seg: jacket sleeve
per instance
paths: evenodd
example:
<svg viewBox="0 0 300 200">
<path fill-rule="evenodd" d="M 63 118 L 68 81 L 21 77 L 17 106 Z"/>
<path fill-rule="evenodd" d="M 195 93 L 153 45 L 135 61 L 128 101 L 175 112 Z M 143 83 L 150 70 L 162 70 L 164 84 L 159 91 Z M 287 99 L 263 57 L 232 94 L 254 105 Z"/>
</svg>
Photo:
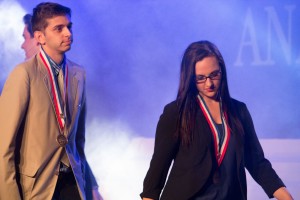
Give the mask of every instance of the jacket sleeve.
<svg viewBox="0 0 300 200">
<path fill-rule="evenodd" d="M 82 109 L 81 109 L 78 121 L 78 124 L 76 136 L 76 143 L 77 149 L 81 159 L 83 171 L 85 176 L 86 186 L 86 192 L 87 198 L 90 194 L 91 196 L 91 190 L 94 189 L 98 189 L 98 185 L 90 167 L 86 159 L 84 148 L 85 146 L 85 131 L 86 111 L 86 103 L 85 88 L 84 90 L 82 100 Z"/>
<path fill-rule="evenodd" d="M 267 195 L 271 198 L 273 197 L 273 193 L 279 188 L 285 186 L 281 180 L 272 167 L 271 163 L 265 158 L 263 150 L 256 134 L 251 116 L 245 104 L 243 104 L 242 109 L 242 115 L 243 125 L 245 133 L 245 149 L 244 147 L 245 155 L 245 165 L 251 175 L 254 179 L 264 190 Z"/>
<path fill-rule="evenodd" d="M 166 179 L 171 163 L 175 156 L 177 151 L 178 145 L 178 140 L 174 137 L 176 129 L 177 123 L 178 115 L 175 103 L 171 103 L 165 107 L 163 113 L 160 117 L 157 127 L 156 131 L 154 151 L 150 165 L 149 169 L 144 180 L 143 191 L 140 195 L 142 197 L 151 198 L 156 200 L 159 199 L 160 194 L 164 186 Z"/>
<path fill-rule="evenodd" d="M 29 77 L 27 72 L 24 68 L 19 66 L 14 69 L 8 78 L 3 89 L 0 101 L 0 167 L 0 199 L 21 199 L 19 191 L 16 180 L 16 165 L 15 163 L 16 157 L 15 153 L 16 149 L 16 139 L 18 135 L 19 129 L 24 117 L 24 114 L 26 111 L 29 99 Z"/>
</svg>

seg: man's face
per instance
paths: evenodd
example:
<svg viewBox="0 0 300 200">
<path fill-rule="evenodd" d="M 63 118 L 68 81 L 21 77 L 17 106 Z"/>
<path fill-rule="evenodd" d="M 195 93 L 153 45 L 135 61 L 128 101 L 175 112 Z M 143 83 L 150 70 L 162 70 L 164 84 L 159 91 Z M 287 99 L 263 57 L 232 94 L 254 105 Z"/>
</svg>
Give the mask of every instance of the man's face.
<svg viewBox="0 0 300 200">
<path fill-rule="evenodd" d="M 31 37 L 29 32 L 28 31 L 27 25 L 26 24 L 23 31 L 23 35 L 24 41 L 21 46 L 21 47 L 25 52 L 25 54 L 26 60 L 30 58 L 35 55 L 35 54 L 39 52 L 39 47 L 38 42 L 35 40 L 36 39 Z"/>
<path fill-rule="evenodd" d="M 45 29 L 45 30 L 40 32 L 39 42 L 41 43 L 43 48 L 50 57 L 55 56 L 58 54 L 62 54 L 69 50 L 71 46 L 73 40 L 72 35 L 72 23 L 69 16 L 57 16 L 50 19 L 47 19 L 48 25 Z"/>
</svg>

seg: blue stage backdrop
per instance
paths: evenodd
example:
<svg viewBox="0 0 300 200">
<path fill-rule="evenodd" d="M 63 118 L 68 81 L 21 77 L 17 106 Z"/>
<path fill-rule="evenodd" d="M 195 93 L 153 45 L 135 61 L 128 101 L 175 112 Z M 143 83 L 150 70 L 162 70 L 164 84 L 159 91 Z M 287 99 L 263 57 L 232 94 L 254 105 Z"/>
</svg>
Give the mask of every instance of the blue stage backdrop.
<svg viewBox="0 0 300 200">
<path fill-rule="evenodd" d="M 153 141 L 157 122 L 165 104 L 175 99 L 178 87 L 180 62 L 185 48 L 192 42 L 202 40 L 210 40 L 218 46 L 223 54 L 227 66 L 230 91 L 233 97 L 246 103 L 252 115 L 257 133 L 265 150 L 265 154 L 296 199 L 300 199 L 299 184 L 299 175 L 300 162 L 299 155 L 300 133 L 300 91 L 299 87 L 300 83 L 300 2 L 296 0 L 277 0 L 251 1 L 229 0 L 225 1 L 211 0 L 88 0 L 82 1 L 70 0 L 56 1 L 73 9 L 72 15 L 74 38 L 72 49 L 66 56 L 87 68 L 87 76 L 88 118 L 87 122 L 86 153 L 88 160 L 100 186 L 100 191 L 105 200 L 123 199 L 127 200 L 138 199 L 153 151 Z M 6 78 L 15 65 L 23 61 L 25 56 L 21 48 L 23 27 L 22 16 L 42 1 L 38 0 L 0 0 L 0 91 Z M 268 199 L 263 190 L 252 179 L 248 177 L 248 199 Z"/>
<path fill-rule="evenodd" d="M 230 92 L 233 97 L 246 103 L 252 115 L 259 138 L 300 138 L 300 108 L 299 104 L 300 92 L 300 32 L 300 4 L 298 0 L 275 1 L 271 0 L 261 1 L 246 1 L 232 0 L 226 1 L 182 0 L 144 0 L 140 1 L 132 0 L 90 0 L 80 1 L 62 0 L 56 1 L 72 8 L 72 16 L 74 36 L 74 43 L 71 51 L 67 53 L 69 58 L 86 67 L 87 75 L 88 117 L 89 122 L 96 121 L 103 123 L 117 123 L 129 130 L 131 136 L 154 137 L 156 125 L 165 104 L 175 99 L 179 80 L 179 70 L 181 58 L 186 47 L 192 42 L 200 40 L 210 40 L 218 46 L 223 54 L 228 70 Z M 22 17 L 26 12 L 31 12 L 33 7 L 42 1 L 34 0 L 19 1 L 13 0 L 0 0 L 0 52 L 1 88 L 8 73 L 15 65 L 23 60 L 24 56 L 21 49 L 23 24 Z"/>
</svg>

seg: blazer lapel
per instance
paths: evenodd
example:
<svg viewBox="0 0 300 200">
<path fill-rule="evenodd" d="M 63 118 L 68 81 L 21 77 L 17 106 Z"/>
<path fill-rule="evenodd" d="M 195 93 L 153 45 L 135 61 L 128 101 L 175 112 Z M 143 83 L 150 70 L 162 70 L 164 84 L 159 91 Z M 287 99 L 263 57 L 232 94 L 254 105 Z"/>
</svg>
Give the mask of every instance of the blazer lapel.
<svg viewBox="0 0 300 200">
<path fill-rule="evenodd" d="M 56 111 L 55 107 L 54 98 L 55 98 L 52 89 L 52 83 L 50 78 L 49 73 L 47 69 L 40 56 L 40 54 L 37 55 L 38 59 L 38 62 L 39 68 L 44 77 L 43 78 L 44 84 L 48 93 L 52 106 L 54 114 L 56 118 L 56 120 L 58 127 L 60 127 L 59 122 L 59 120 Z"/>
<path fill-rule="evenodd" d="M 38 68 L 39 68 L 41 73 L 43 77 L 43 81 L 46 89 L 47 91 L 52 105 L 53 111 L 56 117 L 57 121 L 57 125 L 59 126 L 59 124 L 56 113 L 55 109 L 54 100 L 54 96 L 52 92 L 51 81 L 47 70 L 46 67 L 40 57 L 40 54 L 37 55 L 38 59 Z"/>
<path fill-rule="evenodd" d="M 69 73 L 68 76 L 68 91 L 67 96 L 68 100 L 67 109 L 68 125 L 70 129 L 71 126 L 72 128 L 75 121 L 75 117 L 76 117 L 78 111 L 78 107 L 80 107 L 81 99 L 79 98 L 81 93 L 79 89 L 79 86 L 83 84 L 79 83 L 82 81 L 79 73 L 76 69 L 71 63 L 67 61 Z M 68 129 L 69 131 L 67 132 L 71 132 L 73 130 Z"/>
</svg>

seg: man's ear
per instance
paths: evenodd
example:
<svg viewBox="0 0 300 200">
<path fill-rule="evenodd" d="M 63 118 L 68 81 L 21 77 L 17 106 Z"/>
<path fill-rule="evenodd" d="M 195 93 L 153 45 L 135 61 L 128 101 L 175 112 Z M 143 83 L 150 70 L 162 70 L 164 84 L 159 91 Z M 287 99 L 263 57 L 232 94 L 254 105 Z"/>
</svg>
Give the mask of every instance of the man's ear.
<svg viewBox="0 0 300 200">
<path fill-rule="evenodd" d="M 34 37 L 39 44 L 44 45 L 46 44 L 44 33 L 41 31 L 35 31 L 34 33 Z"/>
</svg>

